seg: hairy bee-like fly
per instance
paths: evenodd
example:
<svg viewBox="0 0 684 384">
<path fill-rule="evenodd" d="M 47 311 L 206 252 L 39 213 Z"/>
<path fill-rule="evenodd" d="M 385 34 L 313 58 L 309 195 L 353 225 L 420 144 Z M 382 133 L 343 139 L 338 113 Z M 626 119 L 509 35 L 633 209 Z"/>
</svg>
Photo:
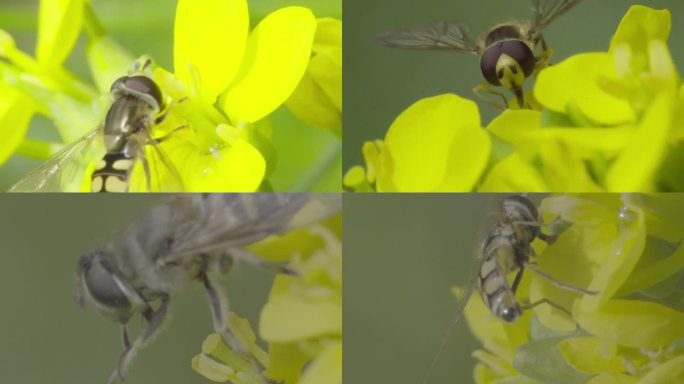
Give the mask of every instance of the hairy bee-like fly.
<svg viewBox="0 0 684 384">
<path fill-rule="evenodd" d="M 547 299 L 543 299 L 530 303 L 521 304 L 516 300 L 515 295 L 525 269 L 528 269 L 557 286 L 578 293 L 592 295 L 598 293 L 580 288 L 558 280 L 539 269 L 530 262 L 534 254 L 532 243 L 537 238 L 550 243 L 555 240 L 556 234 L 544 234 L 541 229 L 545 224 L 541 220 L 536 206 L 526 197 L 517 195 L 504 197 L 496 215 L 497 219 L 490 224 L 481 244 L 479 256 L 481 260 L 478 275 L 468 288 L 457 309 L 448 331 L 436 356 L 426 374 L 423 383 L 427 382 L 428 377 L 442 352 L 454 326 L 458 321 L 474 291 L 478 290 L 485 305 L 495 317 L 511 324 L 520 318 L 523 311 L 541 304 L 548 304 L 572 317 L 567 310 Z M 507 278 L 511 272 L 517 272 L 511 285 Z"/>
<path fill-rule="evenodd" d="M 102 313 L 120 324 L 124 350 L 108 383 L 115 383 L 122 380 L 133 357 L 149 338 L 157 332 L 166 315 L 171 295 L 185 285 L 198 282 L 203 285 L 209 300 L 215 332 L 221 334 L 229 345 L 240 352 L 241 345 L 229 332 L 227 326 L 227 305 L 217 289 L 213 277 L 229 272 L 234 260 L 241 260 L 283 273 L 293 273 L 290 269 L 262 260 L 241 248 L 270 236 L 308 225 L 327 218 L 341 209 L 341 198 L 339 194 L 275 193 L 246 193 L 242 194 L 175 194 L 162 204 L 152 207 L 127 226 L 105 246 L 81 256 L 78 267 L 78 297 L 82 305 L 88 303 Z M 126 325 L 137 312 L 147 321 L 147 327 L 134 341 L 129 339 Z"/>
<path fill-rule="evenodd" d="M 82 177 L 79 173 L 85 170 L 92 157 L 100 159 L 90 177 L 90 191 L 95 192 L 125 192 L 129 190 L 131 176 L 135 166 L 141 165 L 145 176 L 146 191 L 183 191 L 183 183 L 177 170 L 166 154 L 157 145 L 168 137 L 155 138 L 150 129 L 163 120 L 167 113 L 162 93 L 158 85 L 143 72 L 151 65 L 151 60 L 146 60 L 142 66 L 137 60 L 131 75 L 119 78 L 112 84 L 110 92 L 113 102 L 109 108 L 103 123 L 60 151 L 13 186 L 10 192 L 61 191 L 65 184 L 79 184 Z"/>
<path fill-rule="evenodd" d="M 481 70 L 486 82 L 480 84 L 473 89 L 476 94 L 495 107 L 505 109 L 507 105 L 506 97 L 501 93 L 493 89 L 492 86 L 502 86 L 514 94 L 520 107 L 526 107 L 523 88 L 524 80 L 548 65 L 553 50 L 548 48 L 541 31 L 563 14 L 581 2 L 583 0 L 533 0 L 533 21 L 510 21 L 497 24 L 486 31 L 475 44 L 471 39 L 468 25 L 460 21 L 440 21 L 427 25 L 387 32 L 379 35 L 377 40 L 382 44 L 390 47 L 420 50 L 435 50 L 461 52 L 479 55 Z M 504 103 L 503 107 L 487 96 L 483 93 L 503 98 Z M 541 43 L 542 52 L 536 57 L 533 50 Z"/>
</svg>

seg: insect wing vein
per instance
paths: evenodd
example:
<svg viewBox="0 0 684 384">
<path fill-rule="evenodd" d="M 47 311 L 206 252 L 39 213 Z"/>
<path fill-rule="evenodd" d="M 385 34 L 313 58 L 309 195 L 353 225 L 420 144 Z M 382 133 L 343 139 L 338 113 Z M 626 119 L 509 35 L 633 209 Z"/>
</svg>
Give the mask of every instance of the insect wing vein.
<svg viewBox="0 0 684 384">
<path fill-rule="evenodd" d="M 340 197 L 322 196 L 326 194 L 284 193 L 258 193 L 254 194 L 235 194 L 203 195 L 202 212 L 195 225 L 183 228 L 182 233 L 178 232 L 178 239 L 169 253 L 169 257 L 220 251 L 253 243 L 274 234 L 278 234 L 322 220 L 334 214 L 340 207 Z"/>
<path fill-rule="evenodd" d="M 70 144 L 64 147 L 48 160 L 30 172 L 21 180 L 11 187 L 10 192 L 47 192 L 70 191 L 79 191 L 82 177 L 79 173 L 85 171 L 91 161 L 101 156 L 104 152 L 101 127 L 98 126 Z"/>
<path fill-rule="evenodd" d="M 541 31 L 549 25 L 556 19 L 581 2 L 583 0 L 533 0 L 534 24 L 530 31 L 531 38 L 536 38 Z"/>
<path fill-rule="evenodd" d="M 473 43 L 469 36 L 469 28 L 467 24 L 459 21 L 439 21 L 428 25 L 418 26 L 403 30 L 390 31 L 380 34 L 377 38 L 380 43 L 387 46 L 398 48 L 422 50 L 446 50 L 463 52 L 476 54 L 479 53 L 479 47 Z"/>
<path fill-rule="evenodd" d="M 179 172 L 168 155 L 157 141 L 151 138 L 151 134 L 147 134 L 145 140 L 146 144 L 139 155 L 136 159 L 136 166 L 142 166 L 143 177 L 136 177 L 138 170 L 135 170 L 136 176 L 130 177 L 131 187 L 131 191 L 166 192 L 181 192 L 185 190 L 183 182 Z M 148 171 L 144 170 L 146 166 Z"/>
</svg>

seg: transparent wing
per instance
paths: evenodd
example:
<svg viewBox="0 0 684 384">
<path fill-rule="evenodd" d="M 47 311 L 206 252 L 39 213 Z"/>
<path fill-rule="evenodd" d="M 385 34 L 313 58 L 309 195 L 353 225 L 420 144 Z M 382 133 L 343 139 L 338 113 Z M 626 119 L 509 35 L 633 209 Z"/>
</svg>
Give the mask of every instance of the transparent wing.
<svg viewBox="0 0 684 384">
<path fill-rule="evenodd" d="M 540 32 L 556 19 L 581 2 L 583 0 L 533 0 L 534 23 L 529 33 L 531 38 L 536 38 Z"/>
<path fill-rule="evenodd" d="M 79 191 L 85 172 L 92 161 L 103 155 L 104 149 L 101 126 L 98 126 L 77 140 L 63 148 L 51 158 L 35 169 L 31 171 L 22 179 L 10 188 L 9 192 L 42 192 Z"/>
<path fill-rule="evenodd" d="M 145 142 L 148 144 L 144 146 L 144 155 L 140 155 L 138 161 L 130 179 L 130 191 L 163 192 L 179 192 L 186 191 L 181 177 L 177 169 L 169 157 L 156 140 L 152 139 L 148 132 Z"/>
<path fill-rule="evenodd" d="M 235 194 L 215 194 L 191 195 L 194 201 L 188 201 L 181 196 L 181 200 L 175 199 L 172 203 L 194 212 L 182 219 L 192 217 L 192 221 L 179 223 L 175 230 L 174 241 L 169 253 L 169 257 L 216 252 L 253 243 L 274 234 L 279 234 L 320 221 L 333 215 L 341 209 L 341 194 L 279 193 L 237 193 Z"/>
<path fill-rule="evenodd" d="M 398 48 L 421 50 L 442 50 L 463 52 L 475 54 L 480 53 L 480 48 L 471 41 L 469 34 L 469 28 L 467 24 L 457 21 L 439 21 L 428 25 L 412 27 L 408 29 L 385 32 L 377 36 L 378 42 L 386 46 Z"/>
<path fill-rule="evenodd" d="M 427 383 L 429 376 L 433 370 L 452 334 L 454 327 L 460 319 L 477 286 L 477 277 L 471 281 L 463 297 L 459 302 L 443 339 L 437 352 L 423 378 L 422 384 Z M 478 268 L 478 274 L 480 269 Z"/>
</svg>

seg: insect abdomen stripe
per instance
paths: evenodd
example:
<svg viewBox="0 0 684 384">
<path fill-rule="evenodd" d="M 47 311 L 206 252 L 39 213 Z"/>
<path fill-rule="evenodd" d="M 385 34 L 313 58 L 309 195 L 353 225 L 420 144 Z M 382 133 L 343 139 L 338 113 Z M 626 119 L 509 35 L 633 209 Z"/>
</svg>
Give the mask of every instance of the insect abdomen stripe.
<svg viewBox="0 0 684 384">
<path fill-rule="evenodd" d="M 133 159 L 120 152 L 111 152 L 105 154 L 102 159 L 98 164 L 98 168 L 93 173 L 91 177 L 91 190 L 94 192 L 126 192 L 128 189 L 128 176 L 134 164 Z"/>
</svg>

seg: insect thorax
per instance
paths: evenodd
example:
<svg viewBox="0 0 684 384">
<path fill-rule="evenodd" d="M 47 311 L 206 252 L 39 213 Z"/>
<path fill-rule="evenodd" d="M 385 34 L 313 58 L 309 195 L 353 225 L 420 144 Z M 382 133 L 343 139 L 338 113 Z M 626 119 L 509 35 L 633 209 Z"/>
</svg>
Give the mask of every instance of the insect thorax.
<svg viewBox="0 0 684 384">
<path fill-rule="evenodd" d="M 495 43 L 500 41 L 511 40 L 522 40 L 524 37 L 520 27 L 516 24 L 508 23 L 504 23 L 496 26 L 489 30 L 484 37 L 485 47 L 488 47 Z"/>
</svg>

